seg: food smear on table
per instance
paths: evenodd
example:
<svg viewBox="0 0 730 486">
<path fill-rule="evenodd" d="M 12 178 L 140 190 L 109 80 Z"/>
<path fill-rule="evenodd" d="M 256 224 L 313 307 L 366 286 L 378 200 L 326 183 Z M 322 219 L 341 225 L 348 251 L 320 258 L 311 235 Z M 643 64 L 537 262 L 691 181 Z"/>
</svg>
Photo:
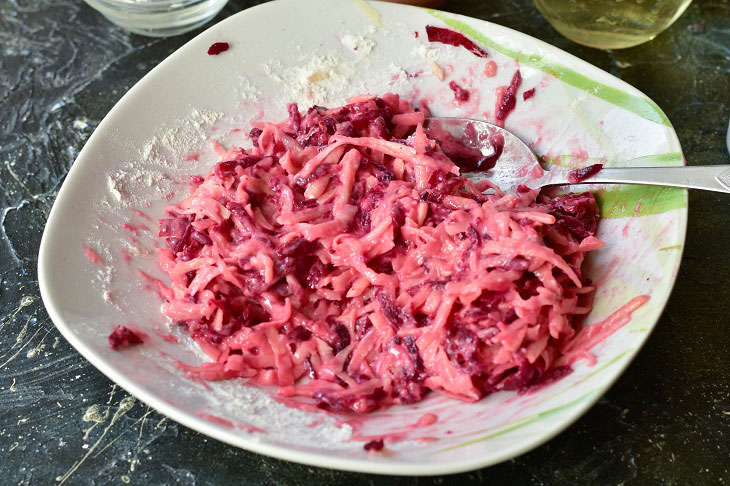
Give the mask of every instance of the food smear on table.
<svg viewBox="0 0 730 486">
<path fill-rule="evenodd" d="M 559 359 L 581 332 L 581 320 L 591 310 L 594 287 L 581 274 L 586 253 L 603 245 L 595 236 L 599 217 L 596 202 L 589 192 L 551 198 L 529 189 L 506 195 L 487 181 L 475 185 L 460 176 L 460 169 L 421 128 L 428 113 L 389 93 L 381 97 L 359 96 L 343 107 L 328 109 L 316 105 L 303 112 L 293 103 L 283 123 L 259 123 L 250 132 L 253 147 L 217 163 L 206 176 L 193 179 L 188 199 L 167 207 L 159 232 L 168 245 L 159 251 L 159 264 L 171 279 L 170 287 L 158 281 L 165 315 L 186 329 L 212 361 L 188 370 L 202 380 L 221 380 L 243 377 L 256 384 L 277 386 L 282 397 L 311 399 L 320 410 L 365 413 L 391 405 L 418 402 L 431 391 L 470 402 L 497 391 L 531 389 L 570 371 Z"/>
</svg>

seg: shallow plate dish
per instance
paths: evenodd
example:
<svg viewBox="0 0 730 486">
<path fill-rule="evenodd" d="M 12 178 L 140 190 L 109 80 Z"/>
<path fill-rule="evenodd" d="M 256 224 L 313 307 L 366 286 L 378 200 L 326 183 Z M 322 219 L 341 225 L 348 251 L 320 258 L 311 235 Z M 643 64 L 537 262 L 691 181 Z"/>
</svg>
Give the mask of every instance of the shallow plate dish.
<svg viewBox="0 0 730 486">
<path fill-rule="evenodd" d="M 497 88 L 508 84 L 517 68 L 523 77 L 516 108 L 505 123 L 550 164 L 579 167 L 600 161 L 609 166 L 642 156 L 644 165 L 681 165 L 683 160 L 676 134 L 662 111 L 643 94 L 609 74 L 540 41 L 498 25 L 446 13 L 377 2 L 329 0 L 313 1 L 283 0 L 248 9 L 208 29 L 165 60 L 132 88 L 103 120 L 77 158 L 57 198 L 44 233 L 39 258 L 40 289 L 49 314 L 65 338 L 103 373 L 142 401 L 184 425 L 235 446 L 284 459 L 318 466 L 367 472 L 411 475 L 444 474 L 474 469 L 509 459 L 541 444 L 571 424 L 595 402 L 619 376 L 647 338 L 668 299 L 679 265 L 686 227 L 686 190 L 621 186 L 592 188 L 599 197 L 602 217 L 598 236 L 608 244 L 587 262 L 587 274 L 598 286 L 595 307 L 586 324 L 599 322 L 637 296 L 648 295 L 651 299 L 634 313 L 630 322 L 592 350 L 597 362 L 578 361 L 571 375 L 532 394 L 497 393 L 471 405 L 433 394 L 421 404 L 395 407 L 357 420 L 289 408 L 274 400 L 268 391 L 247 386 L 243 381 L 201 383 L 186 378 L 175 362 L 196 365 L 206 360 L 192 341 L 162 317 L 152 278 L 164 278 L 155 261 L 156 223 L 166 203 L 183 199 L 189 175 L 206 173 L 217 159 L 216 151 L 244 144 L 252 120 L 283 120 L 287 102 L 296 101 L 303 110 L 312 104 L 338 106 L 355 94 L 396 92 L 416 103 L 423 99 L 435 115 L 493 119 Z M 447 27 L 464 33 L 490 53 L 486 60 L 465 49 L 426 41 L 425 25 Z M 107 335 L 117 324 L 134 325 L 149 334 L 146 344 L 115 352 L 107 347 Z M 363 441 L 386 434 L 386 453 L 370 455 L 363 450 Z M 447 84 L 453 80 L 471 92 L 468 102 L 457 102 Z M 427 411 L 438 415 L 438 422 L 424 427 L 411 427 Z M 228 41 L 230 49 L 215 56 L 206 55 L 210 44 Z M 535 96 L 523 101 L 522 91 L 533 88 Z M 101 261 L 87 257 L 92 249 Z"/>
</svg>

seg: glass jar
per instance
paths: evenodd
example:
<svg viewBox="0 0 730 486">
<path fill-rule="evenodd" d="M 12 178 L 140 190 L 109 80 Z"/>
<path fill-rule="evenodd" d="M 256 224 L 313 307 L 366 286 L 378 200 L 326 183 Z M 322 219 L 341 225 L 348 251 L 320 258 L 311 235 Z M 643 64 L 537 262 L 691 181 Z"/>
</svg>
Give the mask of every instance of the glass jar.
<svg viewBox="0 0 730 486">
<path fill-rule="evenodd" d="M 684 11 L 692 0 L 533 0 L 537 7 L 555 29 L 570 40 L 587 46 L 605 49 L 617 49 L 631 47 L 649 41 L 671 25 Z"/>
<path fill-rule="evenodd" d="M 125 29 L 140 35 L 156 37 L 165 37 L 181 34 L 199 27 L 211 20 L 225 5 L 228 0 L 84 0 L 92 7 L 104 15 L 107 19 Z"/>
</svg>

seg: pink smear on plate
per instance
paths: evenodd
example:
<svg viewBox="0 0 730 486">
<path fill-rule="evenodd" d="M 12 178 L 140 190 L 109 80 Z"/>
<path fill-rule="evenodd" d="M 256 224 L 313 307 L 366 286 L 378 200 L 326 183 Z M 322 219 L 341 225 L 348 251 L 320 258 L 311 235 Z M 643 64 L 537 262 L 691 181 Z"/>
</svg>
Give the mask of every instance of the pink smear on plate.
<svg viewBox="0 0 730 486">
<path fill-rule="evenodd" d="M 120 251 L 123 259 L 126 264 L 130 263 L 132 258 L 128 250 L 124 249 L 121 249 Z"/>
<path fill-rule="evenodd" d="M 234 423 L 228 420 L 209 414 L 201 412 L 197 412 L 196 416 L 214 423 L 226 426 L 231 428 L 235 427 Z"/>
<path fill-rule="evenodd" d="M 645 294 L 634 298 L 603 321 L 584 328 L 578 334 L 562 351 L 562 355 L 557 361 L 557 366 L 568 366 L 579 359 L 587 359 L 591 365 L 595 364 L 596 358 L 588 352 L 593 347 L 603 341 L 630 321 L 633 312 L 645 304 L 651 298 Z"/>
<path fill-rule="evenodd" d="M 449 83 L 449 87 L 454 93 L 455 99 L 459 101 L 469 101 L 469 91 L 463 88 L 453 80 Z"/>
<path fill-rule="evenodd" d="M 427 413 L 422 416 L 421 417 L 415 425 L 417 427 L 425 427 L 433 424 L 437 422 L 438 420 L 438 416 L 432 413 Z"/>
<path fill-rule="evenodd" d="M 199 412 L 195 414 L 201 418 L 224 426 L 232 428 L 237 428 L 245 431 L 249 433 L 266 433 L 266 431 L 258 427 L 253 426 L 245 424 L 236 424 L 226 419 L 219 417 L 203 412 Z"/>
<path fill-rule="evenodd" d="M 148 227 L 144 225 L 133 225 L 128 223 L 124 223 L 120 226 L 131 233 L 136 237 L 138 237 L 140 232 L 140 230 L 145 231 L 149 231 Z"/>
<path fill-rule="evenodd" d="M 159 279 L 155 278 L 140 270 L 137 271 L 139 275 L 147 284 L 146 288 L 155 292 L 161 300 L 168 298 L 172 298 L 173 295 L 171 290 L 161 281 Z"/>
<path fill-rule="evenodd" d="M 83 249 L 85 257 L 87 258 L 89 262 L 102 266 L 106 265 L 105 264 L 101 257 L 92 249 L 84 245 Z"/>
<path fill-rule="evenodd" d="M 178 341 L 177 337 L 171 334 L 167 333 L 168 334 L 158 334 L 160 338 L 167 342 L 174 343 L 178 343 Z"/>
<path fill-rule="evenodd" d="M 137 209 L 134 209 L 133 212 L 138 216 L 149 221 L 154 221 L 148 215 L 141 211 Z"/>
<path fill-rule="evenodd" d="M 324 419 L 323 417 L 319 417 L 307 425 L 308 428 L 313 428 L 320 425 L 324 423 Z"/>
</svg>

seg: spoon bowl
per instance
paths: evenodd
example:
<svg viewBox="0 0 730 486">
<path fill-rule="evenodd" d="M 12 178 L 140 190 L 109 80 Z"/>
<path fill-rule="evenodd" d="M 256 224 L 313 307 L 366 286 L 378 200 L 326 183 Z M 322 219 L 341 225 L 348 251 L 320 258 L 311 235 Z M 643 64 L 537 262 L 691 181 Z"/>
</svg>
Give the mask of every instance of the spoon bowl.
<svg viewBox="0 0 730 486">
<path fill-rule="evenodd" d="M 582 168 L 545 170 L 532 150 L 518 137 L 506 129 L 484 121 L 466 118 L 431 117 L 426 120 L 424 127 L 427 134 L 440 142 L 442 149 L 462 170 L 462 175 L 473 182 L 488 180 L 503 192 L 513 192 L 520 186 L 536 189 L 548 186 L 579 184 L 587 181 L 591 183 L 657 185 L 730 193 L 730 165 L 666 167 L 618 167 L 604 168 L 602 163 Z M 636 159 L 620 164 L 631 166 L 640 160 Z"/>
</svg>

